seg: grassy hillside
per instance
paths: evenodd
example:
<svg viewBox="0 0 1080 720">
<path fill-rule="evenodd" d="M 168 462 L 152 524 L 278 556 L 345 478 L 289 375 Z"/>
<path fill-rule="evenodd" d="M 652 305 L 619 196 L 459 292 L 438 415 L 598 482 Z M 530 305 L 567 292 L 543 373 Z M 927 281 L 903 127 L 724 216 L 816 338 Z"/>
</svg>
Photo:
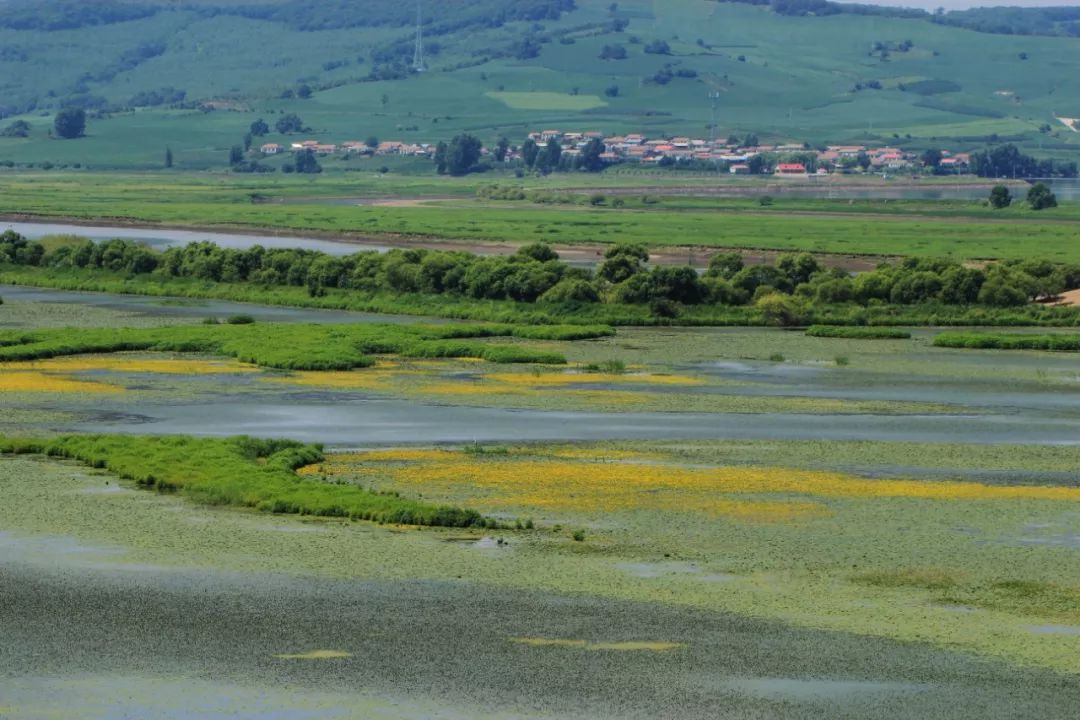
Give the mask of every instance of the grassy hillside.
<svg viewBox="0 0 1080 720">
<path fill-rule="evenodd" d="M 889 142 L 910 146 L 980 147 L 993 138 L 1015 140 L 1038 154 L 1063 156 L 1080 150 L 1080 136 L 1054 117 L 1080 117 L 1080 38 L 992 35 L 916 19 L 841 14 L 824 17 L 786 17 L 763 7 L 698 0 L 622 0 L 613 14 L 606 0 L 577 0 L 575 10 L 537 21 L 512 19 L 522 4 L 513 0 L 492 0 L 482 3 L 432 3 L 428 39 L 430 73 L 373 81 L 401 70 L 412 59 L 411 26 L 403 21 L 400 2 L 367 24 L 306 31 L 318 18 L 299 19 L 297 3 L 283 3 L 277 11 L 208 13 L 209 2 L 162 5 L 143 18 L 72 29 L 13 29 L 0 12 L 0 103 L 33 125 L 30 138 L 0 138 L 0 161 L 78 163 L 99 167 L 160 167 L 166 145 L 173 149 L 179 168 L 219 167 L 253 120 L 297 112 L 318 138 L 333 141 L 367 138 L 433 141 L 467 130 L 489 140 L 504 134 L 515 140 L 539 126 L 707 136 L 712 114 L 709 93 L 718 93 L 718 132 L 815 142 Z M 107 107 L 127 107 L 138 94 L 167 88 L 186 92 L 182 107 L 141 107 L 91 119 L 86 139 L 63 141 L 48 138 L 54 109 L 69 100 Z M 651 79 L 666 65 L 698 74 L 659 85 Z M 599 60 L 604 45 L 625 47 L 626 60 Z M 306 84 L 315 91 L 310 99 L 280 97 Z M 645 53 L 654 39 L 667 42 L 671 55 Z M 322 10 L 340 26 L 356 16 Z M 202 102 L 216 101 L 208 113 Z"/>
</svg>

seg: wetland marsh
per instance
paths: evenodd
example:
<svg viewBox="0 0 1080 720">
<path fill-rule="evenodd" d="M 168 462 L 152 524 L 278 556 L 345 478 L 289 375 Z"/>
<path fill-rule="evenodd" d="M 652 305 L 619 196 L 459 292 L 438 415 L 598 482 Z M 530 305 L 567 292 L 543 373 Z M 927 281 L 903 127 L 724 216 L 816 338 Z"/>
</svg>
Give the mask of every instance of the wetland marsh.
<svg viewBox="0 0 1080 720">
<path fill-rule="evenodd" d="M 0 305 L 0 330 L 53 347 L 60 332 L 70 347 L 56 356 L 0 361 L 1 431 L 12 449 L 53 453 L 62 433 L 131 433 L 145 437 L 90 440 L 67 460 L 33 453 L 0 456 L 0 581 L 5 712 L 17 717 L 62 717 L 83 706 L 112 718 L 118 691 L 146 716 L 193 718 L 189 694 L 205 698 L 201 711 L 244 717 L 361 717 L 713 717 L 720 706 L 732 717 L 1068 718 L 1077 704 L 1080 639 L 1080 414 L 1074 405 L 1080 374 L 1074 355 L 1030 350 L 966 350 L 934 347 L 935 330 L 915 329 L 909 339 L 827 338 L 768 328 L 635 328 L 573 341 L 505 336 L 454 341 L 508 347 L 542 362 L 509 365 L 469 358 L 409 357 L 412 338 L 457 336 L 455 326 L 390 326 L 377 317 L 277 308 L 251 325 L 193 326 L 195 318 L 234 311 L 107 296 L 23 291 Z M 492 527 L 440 528 L 334 517 L 333 507 L 215 501 L 201 489 L 172 489 L 171 478 L 230 477 L 218 438 L 240 434 L 324 444 L 319 456 L 281 468 L 280 485 L 469 511 Z M 272 337 L 293 320 L 294 337 L 362 337 L 371 354 L 351 370 L 274 369 L 208 346 L 79 351 L 78 339 L 100 331 L 113 337 Z M 149 449 L 187 434 L 183 462 Z"/>
</svg>

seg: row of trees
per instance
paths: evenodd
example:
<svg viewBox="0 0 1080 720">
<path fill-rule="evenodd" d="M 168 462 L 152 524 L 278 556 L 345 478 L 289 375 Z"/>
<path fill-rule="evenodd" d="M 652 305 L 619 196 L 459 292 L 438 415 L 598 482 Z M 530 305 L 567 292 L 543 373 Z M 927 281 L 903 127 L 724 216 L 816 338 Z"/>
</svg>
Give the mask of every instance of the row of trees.
<svg viewBox="0 0 1080 720">
<path fill-rule="evenodd" d="M 572 155 L 564 152 L 560 143 L 553 139 L 542 145 L 529 137 L 520 147 L 523 167 L 546 174 L 551 172 L 576 170 L 588 172 L 600 172 L 606 164 L 602 156 L 606 149 L 602 140 L 591 139 L 580 152 Z M 436 147 L 434 161 L 438 173 L 456 176 L 489 170 L 490 166 L 482 162 L 484 146 L 478 138 L 469 134 L 461 134 L 453 138 L 450 143 L 440 142 Z M 497 163 L 504 163 L 511 152 L 518 149 L 511 146 L 507 138 L 502 137 L 491 151 L 491 155 Z"/>
<path fill-rule="evenodd" d="M 609 247 L 595 271 L 566 265 L 552 248 L 543 244 L 529 245 L 506 257 L 485 257 L 454 251 L 394 250 L 388 253 L 363 252 L 344 257 L 297 249 L 226 249 L 205 241 L 156 253 L 137 243 L 122 240 L 61 246 L 47 253 L 42 245 L 9 231 L 0 236 L 0 263 L 34 266 L 88 268 L 132 274 L 146 274 L 220 282 L 305 287 L 313 297 L 334 289 L 362 292 L 445 294 L 477 299 L 551 303 L 600 303 L 649 304 L 657 314 L 676 314 L 680 305 L 757 305 L 769 296 L 785 296 L 801 304 L 915 305 L 925 303 L 1014 307 L 1080 286 L 1080 265 L 1061 265 L 1035 260 L 995 263 L 983 268 L 970 268 L 951 260 L 913 259 L 883 265 L 854 277 L 841 268 L 825 269 L 811 254 L 783 254 L 771 265 L 746 266 L 738 253 L 717 254 L 702 275 L 689 266 L 650 267 L 646 248 L 624 243 Z"/>
<path fill-rule="evenodd" d="M 1078 174 L 1077 164 L 1073 162 L 1063 162 L 1050 159 L 1038 159 L 1023 153 L 1014 145 L 1007 144 L 971 153 L 970 168 L 973 173 L 981 177 L 1000 178 L 1050 178 L 1054 177 L 1075 178 Z"/>
</svg>

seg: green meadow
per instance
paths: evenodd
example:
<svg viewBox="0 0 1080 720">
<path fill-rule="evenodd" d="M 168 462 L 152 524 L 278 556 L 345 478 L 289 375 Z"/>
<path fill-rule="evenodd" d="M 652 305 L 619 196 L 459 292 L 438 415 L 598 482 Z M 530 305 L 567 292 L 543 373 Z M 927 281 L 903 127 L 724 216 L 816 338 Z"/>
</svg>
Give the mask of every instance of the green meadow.
<svg viewBox="0 0 1080 720">
<path fill-rule="evenodd" d="M 769 190 L 746 186 L 751 197 L 719 199 L 669 197 L 646 178 L 626 177 L 615 182 L 619 195 L 605 195 L 601 206 L 589 205 L 585 193 L 569 204 L 539 204 L 527 201 L 488 201 L 475 196 L 484 179 L 399 178 L 382 180 L 334 174 L 316 179 L 251 179 L 233 176 L 56 174 L 34 173 L 0 177 L 0 215 L 72 219 L 99 222 L 134 222 L 180 227 L 272 229 L 276 231 L 325 233 L 340 236 L 410 236 L 431 240 L 566 244 L 634 242 L 657 248 L 671 246 L 783 250 L 860 255 L 942 257 L 961 259 L 1022 259 L 1034 256 L 1064 263 L 1079 260 L 1080 205 L 1066 202 L 1054 209 L 1034 213 L 1021 202 L 998 213 L 977 202 L 947 201 L 844 200 L 780 198 L 763 207 L 758 198 Z M 584 182 L 598 183 L 596 178 L 554 177 L 542 182 L 527 181 L 524 186 L 541 193 L 590 192 Z M 335 198 L 377 199 L 391 197 L 457 197 L 453 200 L 425 201 L 408 207 L 334 202 Z M 704 186 L 698 178 L 689 187 Z M 626 196 L 620 208 L 613 201 Z"/>
<path fill-rule="evenodd" d="M 11 102 L 37 101 L 42 109 L 21 116 L 33 126 L 29 139 L 0 138 L 0 159 L 23 163 L 83 164 L 99 168 L 160 168 L 166 147 L 172 148 L 178 168 L 223 168 L 227 154 L 255 119 L 297 112 L 318 139 L 337 142 L 368 137 L 433 142 L 467 130 L 490 142 L 502 135 L 520 143 L 528 131 L 549 128 L 707 137 L 714 113 L 710 94 L 717 94 L 717 122 L 720 135 L 755 133 L 766 139 L 816 143 L 845 142 L 968 149 L 1006 138 L 1042 155 L 1071 156 L 1080 148 L 1080 136 L 1055 119 L 1055 114 L 1079 118 L 1076 39 L 979 33 L 919 20 L 863 16 L 787 17 L 764 8 L 702 0 L 624 0 L 613 15 L 605 0 L 579 0 L 577 9 L 541 23 L 536 35 L 549 38 L 532 58 L 513 57 L 513 44 L 528 34 L 529 25 L 516 21 L 499 28 L 475 28 L 428 38 L 439 45 L 427 73 L 402 79 L 370 80 L 373 52 L 410 41 L 411 28 L 398 25 L 303 31 L 272 20 L 227 16 L 206 18 L 181 7 L 143 19 L 85 29 L 42 31 L 0 29 L 0 44 L 13 49 L 0 60 Z M 86 138 L 64 142 L 48 138 L 52 108 L 73 90 L 81 75 L 90 75 L 85 91 L 112 103 L 126 103 L 135 93 L 169 86 L 186 90 L 189 102 L 211 101 L 215 110 L 142 108 L 91 121 Z M 162 43 L 164 52 L 127 69 L 116 64 L 141 43 Z M 665 66 L 697 74 L 660 83 L 652 80 Z M 600 60 L 603 46 L 625 47 L 626 60 Z M 303 83 L 315 90 L 309 99 L 280 97 Z M 910 40 L 910 50 L 873 54 L 874 42 L 893 47 Z M 643 49 L 657 39 L 668 43 L 670 54 L 648 54 Z M 612 28 L 613 19 L 629 23 L 620 33 Z M 273 133 L 265 139 L 278 142 L 294 139 Z M 264 63 L 267 48 L 273 48 L 275 63 Z M 490 49 L 492 55 L 473 56 L 476 49 Z M 875 80 L 882 89 L 864 87 Z"/>
</svg>

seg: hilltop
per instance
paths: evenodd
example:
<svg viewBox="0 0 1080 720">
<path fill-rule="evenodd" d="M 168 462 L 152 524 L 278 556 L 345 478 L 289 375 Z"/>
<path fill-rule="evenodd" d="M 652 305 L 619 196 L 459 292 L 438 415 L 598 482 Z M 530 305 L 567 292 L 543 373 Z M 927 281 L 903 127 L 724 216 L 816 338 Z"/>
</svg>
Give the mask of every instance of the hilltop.
<svg viewBox="0 0 1080 720">
<path fill-rule="evenodd" d="M 0 162 L 74 164 L 103 168 L 157 168 L 169 146 L 180 169 L 223 168 L 229 148 L 240 141 L 251 122 L 263 117 L 271 127 L 283 114 L 297 113 L 313 138 L 434 142 L 466 130 L 490 142 L 503 135 L 518 143 L 532 130 L 555 127 L 623 134 L 708 136 L 715 113 L 717 136 L 756 134 L 765 142 L 892 144 L 911 151 L 945 144 L 961 152 L 1008 140 L 1037 155 L 1071 158 L 1080 148 L 1080 135 L 1067 121 L 1080 115 L 1080 39 L 1071 36 L 1071 14 L 1042 28 L 1046 36 L 982 32 L 959 26 L 961 13 L 942 19 L 900 12 L 815 14 L 790 8 L 703 0 L 486 0 L 468 3 L 426 0 L 424 25 L 427 72 L 413 73 L 415 5 L 387 0 L 364 2 L 107 0 L 101 3 L 0 1 L 0 113 L 29 123 L 29 137 L 0 137 Z M 69 104 L 86 107 L 90 115 L 86 138 L 62 142 L 48 137 L 54 111 Z M 284 142 L 296 139 L 272 132 L 265 141 Z M 973 16 L 990 29 L 985 13 Z"/>
</svg>

